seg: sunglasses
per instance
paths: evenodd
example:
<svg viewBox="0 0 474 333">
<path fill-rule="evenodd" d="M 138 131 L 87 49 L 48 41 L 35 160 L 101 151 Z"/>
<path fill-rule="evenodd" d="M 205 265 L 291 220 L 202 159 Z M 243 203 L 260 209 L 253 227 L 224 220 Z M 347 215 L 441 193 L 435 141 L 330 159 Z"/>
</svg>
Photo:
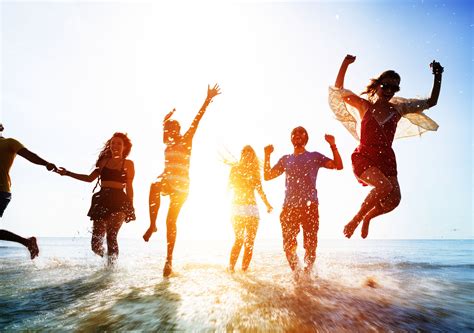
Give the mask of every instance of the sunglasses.
<svg viewBox="0 0 474 333">
<path fill-rule="evenodd" d="M 382 90 L 387 91 L 391 90 L 389 91 L 397 92 L 401 89 L 400 88 L 398 85 L 390 84 L 383 84 L 383 82 L 380 86 Z"/>
</svg>

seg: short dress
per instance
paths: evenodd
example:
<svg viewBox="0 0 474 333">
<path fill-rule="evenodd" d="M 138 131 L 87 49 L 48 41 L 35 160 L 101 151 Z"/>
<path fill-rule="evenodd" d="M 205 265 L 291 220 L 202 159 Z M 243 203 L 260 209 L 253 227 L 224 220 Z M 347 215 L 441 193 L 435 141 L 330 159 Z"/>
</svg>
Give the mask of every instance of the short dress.
<svg viewBox="0 0 474 333">
<path fill-rule="evenodd" d="M 384 173 L 385 176 L 397 176 L 397 166 L 395 154 L 392 148 L 393 139 L 420 135 L 427 131 L 436 131 L 439 126 L 421 111 L 429 109 L 428 100 L 412 99 L 406 99 L 394 96 L 389 102 L 394 105 L 396 112 L 383 123 L 379 123 L 372 114 L 372 110 L 367 109 L 361 122 L 358 110 L 344 102 L 343 98 L 355 94 L 349 90 L 329 87 L 329 104 L 336 117 L 360 143 L 351 156 L 354 174 L 358 177 L 366 170 L 371 167 L 375 167 Z"/>
<path fill-rule="evenodd" d="M 107 187 L 101 187 L 100 191 L 93 195 L 91 205 L 87 215 L 94 221 L 104 220 L 110 217 L 114 213 L 124 212 L 125 216 L 125 221 L 127 223 L 136 219 L 133 203 L 126 194 L 123 189 Z M 122 164 L 122 169 L 120 170 L 111 169 L 103 167 L 100 172 L 102 180 L 111 180 L 121 182 L 125 185 L 127 175 Z"/>
</svg>

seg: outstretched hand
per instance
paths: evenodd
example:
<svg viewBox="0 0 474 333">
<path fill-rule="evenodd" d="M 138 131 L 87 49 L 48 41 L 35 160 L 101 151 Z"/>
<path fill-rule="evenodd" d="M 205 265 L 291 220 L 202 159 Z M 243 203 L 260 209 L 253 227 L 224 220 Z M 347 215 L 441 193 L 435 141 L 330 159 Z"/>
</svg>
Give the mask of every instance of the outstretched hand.
<svg viewBox="0 0 474 333">
<path fill-rule="evenodd" d="M 209 84 L 208 86 L 207 99 L 211 100 L 214 97 L 220 94 L 220 88 L 218 84 L 216 83 L 213 88 L 210 88 Z"/>
<path fill-rule="evenodd" d="M 331 146 L 334 145 L 335 145 L 335 138 L 334 136 L 329 134 L 325 134 L 325 139 Z"/>
<path fill-rule="evenodd" d="M 264 151 L 265 155 L 270 155 L 274 150 L 274 149 L 273 145 L 268 145 L 264 147 Z"/>
<path fill-rule="evenodd" d="M 433 60 L 434 61 L 430 63 L 430 67 L 432 70 L 433 75 L 442 74 L 444 70 L 444 67 L 441 66 L 440 63 Z"/>
<path fill-rule="evenodd" d="M 346 56 L 344 60 L 344 62 L 348 65 L 352 63 L 356 60 L 356 56 L 350 55 L 349 54 L 347 55 Z"/>
</svg>

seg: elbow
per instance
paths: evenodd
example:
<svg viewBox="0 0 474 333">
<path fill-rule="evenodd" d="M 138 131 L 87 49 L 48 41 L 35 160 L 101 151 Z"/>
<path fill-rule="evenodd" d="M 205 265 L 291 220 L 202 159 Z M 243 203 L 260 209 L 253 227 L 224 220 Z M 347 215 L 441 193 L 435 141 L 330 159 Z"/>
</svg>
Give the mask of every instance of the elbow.
<svg viewBox="0 0 474 333">
<path fill-rule="evenodd" d="M 337 165 L 336 170 L 343 170 L 343 165 L 342 164 L 338 166 Z"/>
<path fill-rule="evenodd" d="M 433 107 L 437 105 L 437 99 L 431 98 L 429 99 L 428 99 L 427 103 L 429 107 L 429 108 Z"/>
<path fill-rule="evenodd" d="M 270 175 L 265 173 L 264 172 L 264 177 L 263 177 L 265 181 L 267 181 L 271 179 Z"/>
</svg>

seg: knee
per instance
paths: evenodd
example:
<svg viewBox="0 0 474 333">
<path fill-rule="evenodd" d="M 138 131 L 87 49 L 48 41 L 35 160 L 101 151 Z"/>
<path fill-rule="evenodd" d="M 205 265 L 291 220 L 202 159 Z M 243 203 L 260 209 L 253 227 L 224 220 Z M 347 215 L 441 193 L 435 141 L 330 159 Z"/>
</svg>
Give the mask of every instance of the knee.
<svg viewBox="0 0 474 333">
<path fill-rule="evenodd" d="M 387 201 L 385 209 L 390 210 L 390 211 L 398 207 L 401 201 L 401 195 L 399 191 L 398 193 L 394 193 Z"/>
<path fill-rule="evenodd" d="M 244 239 L 239 237 L 237 237 L 234 242 L 234 246 L 241 247 L 243 245 L 244 241 Z"/>
<path fill-rule="evenodd" d="M 378 192 L 383 194 L 388 195 L 392 192 L 394 188 L 392 184 L 388 181 L 381 181 L 379 185 L 379 186 L 376 187 Z"/>
<path fill-rule="evenodd" d="M 155 182 L 150 185 L 150 195 L 158 195 L 161 191 L 162 185 L 160 181 L 156 182 Z"/>
</svg>

